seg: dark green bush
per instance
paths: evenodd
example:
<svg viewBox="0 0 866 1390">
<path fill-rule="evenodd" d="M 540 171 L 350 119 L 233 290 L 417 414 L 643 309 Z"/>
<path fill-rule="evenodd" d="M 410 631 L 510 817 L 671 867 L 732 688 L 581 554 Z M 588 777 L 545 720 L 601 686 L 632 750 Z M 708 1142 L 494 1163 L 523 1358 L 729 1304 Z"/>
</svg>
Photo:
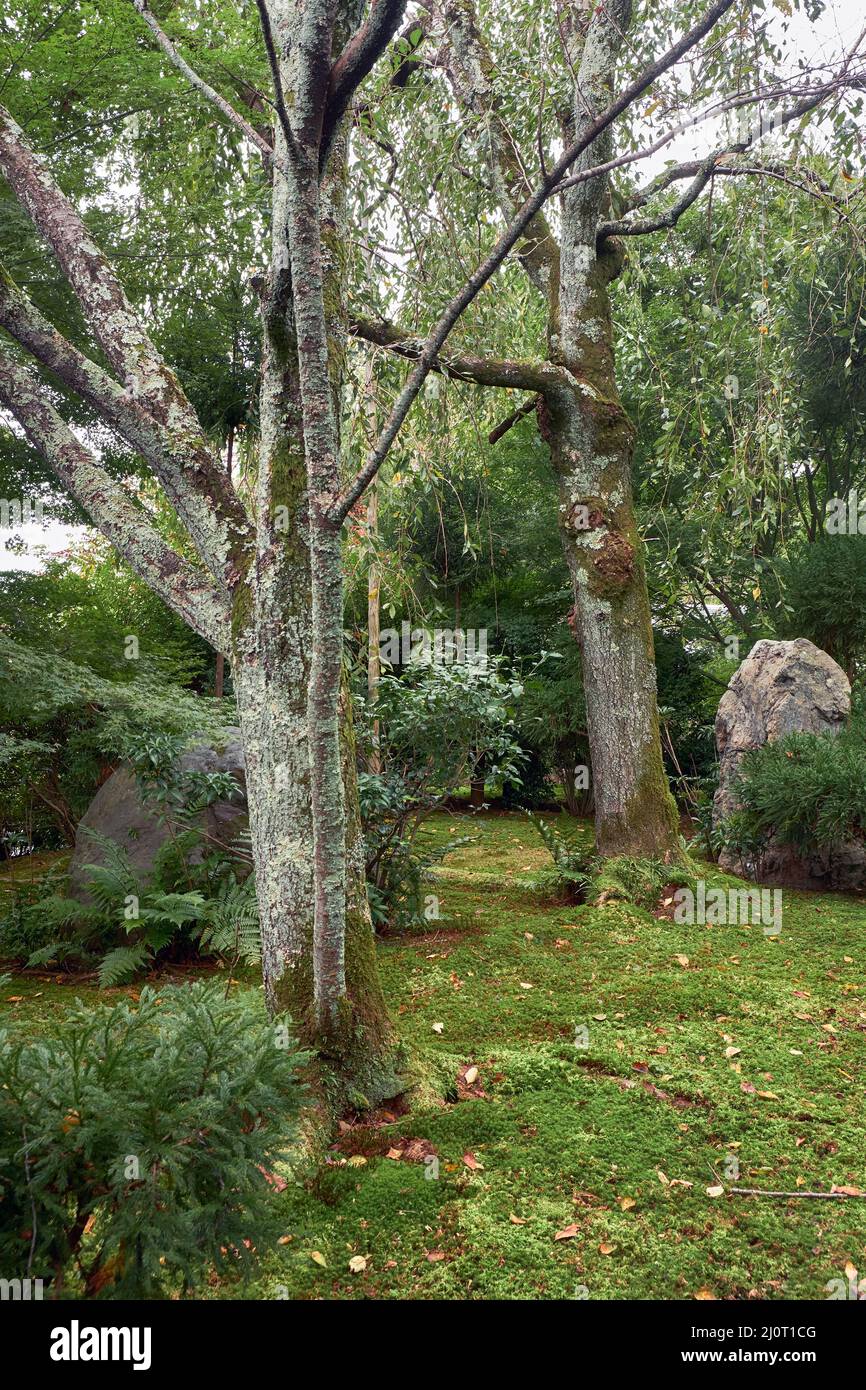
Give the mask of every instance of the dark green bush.
<svg viewBox="0 0 866 1390">
<path fill-rule="evenodd" d="M 738 832 L 767 839 L 770 835 L 802 852 L 829 848 L 846 840 L 863 838 L 866 833 L 866 744 L 859 730 L 853 729 L 836 736 L 795 733 L 746 754 L 741 767 L 738 792 L 743 808 L 737 819 Z"/>
<path fill-rule="evenodd" d="M 195 1286 L 211 1267 L 243 1271 L 278 1233 L 272 1184 L 267 1175 L 287 1154 L 302 1095 L 296 1073 L 302 1058 L 283 1025 L 270 1022 L 243 998 L 225 998 L 213 984 L 144 990 L 137 1005 L 125 998 L 112 1005 L 78 1005 L 50 1036 L 35 1041 L 0 1032 L 0 1275 L 52 1279 L 52 1292 L 104 1297 L 160 1297 L 173 1288 Z"/>
</svg>

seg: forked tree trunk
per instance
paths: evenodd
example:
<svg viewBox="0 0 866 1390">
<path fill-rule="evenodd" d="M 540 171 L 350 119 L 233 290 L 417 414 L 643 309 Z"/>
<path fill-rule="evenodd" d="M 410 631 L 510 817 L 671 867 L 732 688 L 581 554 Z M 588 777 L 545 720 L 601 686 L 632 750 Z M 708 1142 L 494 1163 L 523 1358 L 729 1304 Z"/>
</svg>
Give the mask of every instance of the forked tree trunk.
<svg viewBox="0 0 866 1390">
<path fill-rule="evenodd" d="M 581 646 L 595 806 L 597 847 L 602 855 L 677 856 L 677 816 L 664 773 L 659 736 L 652 632 L 642 550 L 633 508 L 631 478 L 633 431 L 619 397 L 615 379 L 609 284 L 621 269 L 621 254 L 609 240 L 597 245 L 600 209 L 607 195 L 607 179 L 599 176 L 571 186 L 560 201 L 560 242 L 542 214 L 526 226 L 519 257 L 531 282 L 547 301 L 547 361 L 524 375 L 522 385 L 539 393 L 539 427 L 548 443 L 558 480 L 560 529 L 574 592 L 577 636 Z M 450 77 L 467 111 L 484 113 L 483 144 L 490 166 L 491 185 L 509 218 L 524 202 L 526 177 L 499 98 L 496 68 L 470 0 L 430 0 L 450 49 Z M 573 69 L 572 101 L 561 114 L 565 146 L 591 131 L 594 117 L 611 105 L 617 61 L 632 19 L 632 0 L 608 0 L 605 5 L 578 7 L 563 17 L 562 42 L 577 49 L 581 35 L 580 61 Z M 575 175 L 609 160 L 613 149 L 609 130 L 597 137 L 573 163 Z"/>
</svg>

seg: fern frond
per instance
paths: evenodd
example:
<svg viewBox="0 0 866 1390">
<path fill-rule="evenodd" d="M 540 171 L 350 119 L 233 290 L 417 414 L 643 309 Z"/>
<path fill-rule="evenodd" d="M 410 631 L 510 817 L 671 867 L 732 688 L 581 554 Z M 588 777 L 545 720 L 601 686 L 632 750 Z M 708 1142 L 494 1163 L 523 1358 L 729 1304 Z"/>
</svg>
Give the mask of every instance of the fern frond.
<svg viewBox="0 0 866 1390">
<path fill-rule="evenodd" d="M 251 877 L 240 883 L 229 881 L 222 884 L 217 896 L 206 904 L 206 923 L 200 940 L 203 947 L 217 954 L 239 959 L 248 964 L 255 964 L 261 957 L 261 944 L 260 925 L 254 881 Z"/>
<path fill-rule="evenodd" d="M 138 943 L 131 946 L 120 946 L 109 952 L 102 961 L 99 972 L 99 988 L 111 988 L 127 982 L 135 976 L 149 957 L 149 950 L 146 944 Z"/>
<path fill-rule="evenodd" d="M 101 864 L 85 864 L 84 871 L 88 880 L 88 890 L 100 906 L 107 910 L 117 907 L 128 896 L 140 892 L 138 879 L 126 851 L 115 841 L 85 826 L 85 834 L 100 849 L 102 860 Z"/>
</svg>

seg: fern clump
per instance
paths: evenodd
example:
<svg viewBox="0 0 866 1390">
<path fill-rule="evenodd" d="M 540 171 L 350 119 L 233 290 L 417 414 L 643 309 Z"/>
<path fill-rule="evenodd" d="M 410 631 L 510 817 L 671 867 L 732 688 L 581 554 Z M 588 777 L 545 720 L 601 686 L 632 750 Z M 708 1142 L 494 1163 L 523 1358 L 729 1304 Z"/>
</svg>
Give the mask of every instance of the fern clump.
<svg viewBox="0 0 866 1390">
<path fill-rule="evenodd" d="M 583 900 L 589 880 L 591 852 L 585 842 L 573 836 L 569 836 L 531 812 L 527 812 L 530 821 L 538 833 L 553 861 L 553 868 L 544 870 L 534 876 L 533 886 L 536 891 L 549 898 L 564 898 L 575 903 Z"/>
<path fill-rule="evenodd" d="M 244 1271 L 280 1233 L 271 1171 L 288 1159 L 302 1096 L 297 1070 L 304 1061 L 284 1025 L 271 1022 L 243 996 L 226 999 L 214 984 L 143 990 L 137 1006 L 124 998 L 110 1005 L 76 1007 L 53 1035 L 36 1041 L 0 1033 L 0 1266 L 5 1276 L 27 1275 L 52 1281 L 53 1290 L 116 1298 L 150 1298 L 199 1284 L 211 1268 Z"/>
<path fill-rule="evenodd" d="M 648 911 L 657 907 L 664 891 L 670 887 L 695 887 L 695 873 L 689 866 L 684 853 L 682 860 L 672 863 L 662 858 L 619 856 L 599 861 L 593 880 L 593 894 L 632 903 Z"/>
<path fill-rule="evenodd" d="M 98 980 L 103 989 L 124 985 L 158 961 L 198 954 L 218 955 L 233 963 L 254 964 L 260 957 L 259 921 L 253 877 L 238 882 L 234 868 L 224 857 L 215 865 L 216 855 L 193 866 L 186 857 L 200 840 L 193 830 L 168 842 L 155 857 L 149 882 L 140 882 L 125 850 L 109 838 L 89 831 L 101 854 L 101 863 L 84 866 L 90 902 L 84 903 L 55 891 L 45 896 L 31 895 L 12 920 L 10 933 L 0 919 L 0 955 L 11 960 L 26 954 L 19 948 L 29 940 L 40 942 L 25 955 L 28 969 L 51 964 L 88 964 L 101 957 Z"/>
</svg>

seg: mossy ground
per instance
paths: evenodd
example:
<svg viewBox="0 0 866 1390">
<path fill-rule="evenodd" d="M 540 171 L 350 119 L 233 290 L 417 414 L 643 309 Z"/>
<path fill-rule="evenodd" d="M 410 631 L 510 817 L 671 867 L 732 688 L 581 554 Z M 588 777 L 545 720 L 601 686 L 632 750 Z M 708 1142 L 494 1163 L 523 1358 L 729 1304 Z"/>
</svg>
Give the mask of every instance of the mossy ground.
<svg viewBox="0 0 866 1390">
<path fill-rule="evenodd" d="M 402 1036 L 427 1076 L 414 1107 L 390 1124 L 352 1128 L 322 1166 L 297 1175 L 282 1194 L 285 1242 L 268 1254 L 252 1288 L 222 1283 L 209 1296 L 275 1298 L 692 1298 L 827 1298 L 827 1281 L 842 1278 L 849 1261 L 866 1275 L 866 1200 L 708 1196 L 708 1186 L 828 1192 L 834 1184 L 866 1190 L 863 1066 L 866 1049 L 866 904 L 854 899 L 785 892 L 782 935 L 754 926 L 680 926 L 619 902 L 600 907 L 545 905 L 532 892 L 532 874 L 550 861 L 531 826 L 518 814 L 477 817 L 478 842 L 451 855 L 434 883 L 444 919 L 423 934 L 390 938 L 378 946 L 386 993 Z M 82 986 L 18 977 L 3 992 L 3 1009 L 32 1030 L 48 1028 Z M 431 1165 L 385 1156 L 413 1139 L 425 1139 L 439 1158 L 438 1179 L 427 1176 Z M 464 817 L 444 815 L 431 832 L 437 842 L 467 831 Z M 468 1065 L 480 1069 L 474 1086 L 457 1085 Z M 575 1047 L 576 1027 L 587 1027 L 589 1047 Z M 349 1271 L 352 1256 L 366 1257 L 363 1272 Z M 731 1154 L 739 1160 L 739 1180 L 729 1177 Z"/>
</svg>

